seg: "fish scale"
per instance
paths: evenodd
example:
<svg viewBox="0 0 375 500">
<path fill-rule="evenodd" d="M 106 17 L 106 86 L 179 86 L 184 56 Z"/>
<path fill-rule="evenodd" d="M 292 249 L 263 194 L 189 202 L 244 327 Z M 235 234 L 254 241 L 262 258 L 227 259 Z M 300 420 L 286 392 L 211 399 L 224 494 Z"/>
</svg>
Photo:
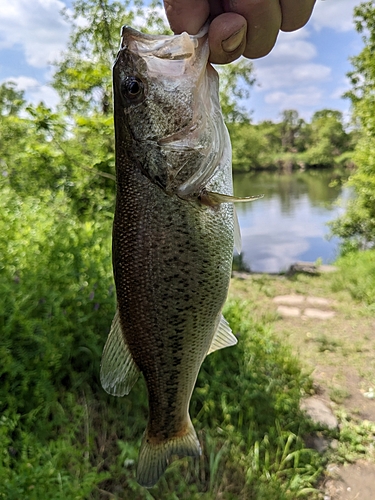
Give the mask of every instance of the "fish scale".
<svg viewBox="0 0 375 500">
<path fill-rule="evenodd" d="M 121 201 L 117 204 L 113 235 L 114 242 L 124 241 L 124 246 L 116 244 L 114 260 L 118 303 L 120 318 L 133 359 L 145 378 L 149 394 L 149 434 L 156 435 L 175 434 L 187 418 L 188 406 L 199 368 L 208 350 L 217 325 L 216 321 L 227 295 L 231 266 L 233 241 L 224 255 L 218 256 L 215 250 L 221 243 L 223 238 L 231 241 L 233 237 L 233 225 L 229 224 L 230 214 L 222 218 L 217 212 L 204 208 L 203 221 L 201 208 L 178 198 L 172 198 L 137 172 L 127 167 L 125 175 L 120 174 L 118 178 L 118 195 Z M 124 281 L 133 284 L 127 293 L 121 292 Z M 138 207 L 131 194 L 136 185 Z M 163 216 L 165 211 L 171 214 L 171 222 Z M 220 207 L 220 211 L 229 211 L 227 206 Z M 172 401 L 179 410 L 171 409 Z M 139 238 L 131 238 L 131 234 L 137 234 Z M 199 259 L 200 254 L 205 256 L 204 261 Z"/>
<path fill-rule="evenodd" d="M 117 297 L 117 311 L 102 355 L 101 382 L 106 391 L 117 396 L 128 394 L 141 372 L 144 376 L 148 392 L 149 416 L 139 455 L 137 479 L 142 486 L 151 487 L 158 481 L 173 456 L 199 456 L 200 445 L 189 415 L 189 404 L 200 367 L 207 354 L 237 342 L 221 313 L 229 288 L 234 241 L 235 225 L 232 191 L 230 139 L 220 112 L 217 74 L 209 65 L 207 35 L 150 36 L 125 27 L 122 34 L 122 43 L 114 68 L 114 92 L 117 194 L 113 231 L 113 266 Z M 173 110 L 173 119 L 165 116 Z"/>
</svg>

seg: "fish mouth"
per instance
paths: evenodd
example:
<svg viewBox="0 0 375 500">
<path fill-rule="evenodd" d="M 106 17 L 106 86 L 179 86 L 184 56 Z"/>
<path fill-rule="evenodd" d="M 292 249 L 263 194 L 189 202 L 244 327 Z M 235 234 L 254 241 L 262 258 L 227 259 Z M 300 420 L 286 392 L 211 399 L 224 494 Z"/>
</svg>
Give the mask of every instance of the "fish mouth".
<svg viewBox="0 0 375 500">
<path fill-rule="evenodd" d="M 147 71 L 150 76 L 168 77 L 169 76 L 174 77 L 192 74 L 202 73 L 208 62 L 209 55 L 208 38 L 208 25 L 205 25 L 197 35 L 190 35 L 185 32 L 179 35 L 155 35 L 145 34 L 127 26 L 122 27 L 120 50 L 128 50 L 140 57 L 147 65 Z"/>
<path fill-rule="evenodd" d="M 179 35 L 152 35 L 143 33 L 131 27 L 126 25 L 122 27 L 120 48 L 124 49 L 134 50 L 142 57 L 150 56 L 171 61 L 177 61 L 191 58 L 192 56 L 201 57 L 201 54 L 197 54 L 197 49 L 206 43 L 208 32 L 208 24 L 207 22 L 196 35 L 190 35 L 185 32 Z"/>
</svg>

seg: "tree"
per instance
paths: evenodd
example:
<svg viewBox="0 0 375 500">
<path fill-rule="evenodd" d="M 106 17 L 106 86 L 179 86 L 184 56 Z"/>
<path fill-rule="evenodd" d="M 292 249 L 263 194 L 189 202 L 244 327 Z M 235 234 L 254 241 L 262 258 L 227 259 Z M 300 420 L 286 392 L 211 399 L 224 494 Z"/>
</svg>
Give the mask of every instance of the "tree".
<svg viewBox="0 0 375 500">
<path fill-rule="evenodd" d="M 333 232 L 357 245 L 362 246 L 375 241 L 375 61 L 373 55 L 375 51 L 375 0 L 360 4 L 354 11 L 354 18 L 357 31 L 362 34 L 364 47 L 360 53 L 351 59 L 353 69 L 349 74 L 350 81 L 352 86 L 351 90 L 346 94 L 350 99 L 352 103 L 354 119 L 358 124 L 362 132 L 362 136 L 359 140 L 355 149 L 354 160 L 358 168 L 356 172 L 351 178 L 349 182 L 355 193 L 355 198 L 349 205 L 344 216 L 333 223 Z"/>
<path fill-rule="evenodd" d="M 282 120 L 280 124 L 281 142 L 283 151 L 288 152 L 296 152 L 301 150 L 301 146 L 303 147 L 306 142 L 304 138 L 305 121 L 299 117 L 297 110 L 284 110 L 281 114 Z"/>
<path fill-rule="evenodd" d="M 345 130 L 343 124 L 343 117 L 341 111 L 326 109 L 315 112 L 310 125 L 309 147 L 305 155 L 307 163 L 311 165 L 330 166 L 334 164 L 336 159 L 345 152 L 350 149 L 350 136 Z"/>
<path fill-rule="evenodd" d="M 3 116 L 17 115 L 24 106 L 25 104 L 24 96 L 24 92 L 16 89 L 15 83 L 11 81 L 7 81 L 0 85 L 0 114 Z"/>
<path fill-rule="evenodd" d="M 243 59 L 229 65 L 215 67 L 218 71 L 220 79 L 220 101 L 224 118 L 227 123 L 243 122 L 250 123 L 250 118 L 249 113 L 240 105 L 239 101 L 248 98 L 250 94 L 249 90 L 255 81 L 253 74 L 254 71 L 252 63 L 244 59 Z"/>
<path fill-rule="evenodd" d="M 159 2 L 154 1 L 146 8 L 142 0 L 126 0 L 122 2 L 109 0 L 76 0 L 73 5 L 73 12 L 70 16 L 65 9 L 65 15 L 72 27 L 68 47 L 61 60 L 56 63 L 56 70 L 53 80 L 53 86 L 60 96 L 63 107 L 69 114 L 93 112 L 100 112 L 104 114 L 111 114 L 112 108 L 112 86 L 111 69 L 118 50 L 121 26 L 126 24 L 141 28 L 146 32 L 151 29 L 154 33 L 165 33 L 169 31 L 163 22 L 158 9 Z"/>
<path fill-rule="evenodd" d="M 231 138 L 232 148 L 233 170 L 239 172 L 247 172 L 256 169 L 263 168 L 264 162 L 263 152 L 267 150 L 267 140 L 263 133 L 255 126 L 245 122 L 241 122 L 239 123 L 229 123 L 228 127 Z"/>
</svg>

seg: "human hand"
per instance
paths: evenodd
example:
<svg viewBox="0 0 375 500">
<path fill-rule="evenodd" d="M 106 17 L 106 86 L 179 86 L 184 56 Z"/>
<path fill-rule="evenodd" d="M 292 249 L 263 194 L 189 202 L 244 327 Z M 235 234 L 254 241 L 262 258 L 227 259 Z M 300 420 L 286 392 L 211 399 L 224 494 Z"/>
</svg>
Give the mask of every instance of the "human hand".
<svg viewBox="0 0 375 500">
<path fill-rule="evenodd" d="M 176 34 L 186 31 L 190 34 L 196 34 L 209 18 L 210 22 L 209 33 L 210 59 L 212 63 L 223 64 L 231 62 L 243 55 L 247 58 L 255 59 L 267 55 L 272 49 L 276 41 L 279 31 L 294 31 L 305 25 L 310 17 L 316 0 L 164 0 L 165 11 L 172 30 Z"/>
</svg>

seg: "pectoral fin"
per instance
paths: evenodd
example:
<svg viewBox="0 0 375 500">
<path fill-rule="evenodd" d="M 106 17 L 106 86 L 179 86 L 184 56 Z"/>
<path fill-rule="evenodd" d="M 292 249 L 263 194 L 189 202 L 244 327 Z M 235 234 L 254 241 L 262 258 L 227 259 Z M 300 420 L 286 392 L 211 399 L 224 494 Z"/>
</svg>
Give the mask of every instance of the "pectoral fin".
<svg viewBox="0 0 375 500">
<path fill-rule="evenodd" d="M 237 340 L 235 336 L 234 336 L 228 323 L 222 315 L 219 324 L 214 336 L 210 347 L 207 353 L 207 355 L 217 350 L 227 347 L 232 346 L 237 344 Z"/>
<path fill-rule="evenodd" d="M 125 340 L 120 323 L 119 312 L 117 310 L 113 320 L 108 338 L 103 351 L 102 358 L 100 376 L 101 384 L 105 391 L 114 396 L 123 396 L 128 394 L 138 378 L 139 374 L 139 369 L 133 359 Z"/>
<path fill-rule="evenodd" d="M 263 198 L 264 195 L 258 195 L 247 197 L 237 197 L 229 195 L 219 193 L 215 192 L 205 191 L 201 193 L 200 198 L 201 203 L 209 206 L 213 206 L 218 205 L 222 203 L 245 202 L 250 202 L 259 199 Z"/>
</svg>

